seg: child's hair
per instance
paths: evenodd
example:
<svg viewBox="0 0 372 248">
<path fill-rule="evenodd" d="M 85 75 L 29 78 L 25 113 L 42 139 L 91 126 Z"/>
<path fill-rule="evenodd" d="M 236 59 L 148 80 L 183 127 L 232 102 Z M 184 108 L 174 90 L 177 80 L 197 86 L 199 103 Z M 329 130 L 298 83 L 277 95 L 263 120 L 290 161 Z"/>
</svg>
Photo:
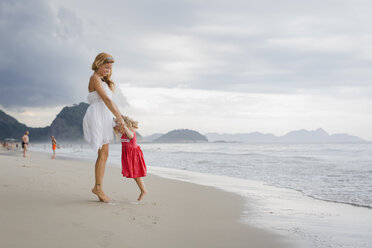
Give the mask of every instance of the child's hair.
<svg viewBox="0 0 372 248">
<path fill-rule="evenodd" d="M 122 119 L 123 117 L 125 124 L 129 127 L 127 128 L 131 128 L 138 129 L 138 121 L 134 121 L 134 120 L 127 116 L 123 116 L 122 114 Z"/>
<path fill-rule="evenodd" d="M 100 66 L 106 63 L 114 63 L 114 60 L 112 56 L 106 53 L 102 52 L 97 55 L 92 65 L 92 70 L 97 71 Z M 111 69 L 108 75 L 103 78 L 111 90 L 112 91 L 114 91 L 115 87 L 115 84 L 110 78 L 112 74 L 112 69 Z"/>
</svg>

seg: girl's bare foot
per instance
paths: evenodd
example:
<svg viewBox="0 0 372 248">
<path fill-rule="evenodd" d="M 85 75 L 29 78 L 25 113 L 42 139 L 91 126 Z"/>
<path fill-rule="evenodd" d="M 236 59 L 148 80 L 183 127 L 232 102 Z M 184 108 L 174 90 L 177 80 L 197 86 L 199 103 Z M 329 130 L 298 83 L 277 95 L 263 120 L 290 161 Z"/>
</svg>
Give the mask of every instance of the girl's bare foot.
<svg viewBox="0 0 372 248">
<path fill-rule="evenodd" d="M 141 201 L 144 196 L 149 192 L 145 191 L 143 193 L 142 191 L 137 200 L 140 201 Z"/>
<path fill-rule="evenodd" d="M 106 203 L 110 202 L 111 199 L 105 195 L 105 194 L 101 189 L 99 190 L 97 189 L 97 185 L 92 189 L 92 193 L 94 193 L 98 197 L 100 201 Z"/>
</svg>

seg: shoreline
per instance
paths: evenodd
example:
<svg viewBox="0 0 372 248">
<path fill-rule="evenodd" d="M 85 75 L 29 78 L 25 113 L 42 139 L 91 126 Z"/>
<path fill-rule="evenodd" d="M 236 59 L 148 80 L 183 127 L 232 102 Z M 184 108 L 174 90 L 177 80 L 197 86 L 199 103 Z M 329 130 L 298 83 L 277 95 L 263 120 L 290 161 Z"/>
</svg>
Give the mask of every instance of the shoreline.
<svg viewBox="0 0 372 248">
<path fill-rule="evenodd" d="M 0 190 L 2 198 L 7 200 L 0 203 L 1 208 L 0 221 L 7 224 L 1 227 L 4 237 L 0 242 L 1 246 L 8 247 L 41 246 L 64 247 L 69 246 L 78 247 L 215 247 L 291 247 L 287 238 L 269 231 L 241 223 L 240 218 L 246 208 L 243 197 L 214 188 L 155 176 L 150 172 L 145 181 L 150 193 L 139 203 L 135 200 L 139 192 L 133 180 L 123 179 L 119 169 L 112 166 L 107 166 L 104 182 L 105 193 L 114 200 L 108 204 L 100 203 L 90 191 L 94 181 L 94 170 L 91 163 L 72 159 L 50 159 L 49 155 L 30 151 L 28 158 L 23 158 L 19 151 L 0 150 L 1 166 L 1 182 Z M 24 234 L 22 240 L 18 238 L 20 234 Z"/>
<path fill-rule="evenodd" d="M 308 196 L 299 190 L 271 185 L 263 181 L 244 179 L 207 173 L 195 172 L 189 170 L 175 169 L 166 167 L 148 166 L 149 173 L 165 178 L 192 183 L 193 184 L 216 188 L 223 191 L 236 194 L 244 199 L 244 210 L 239 218 L 242 223 L 275 233 L 288 239 L 298 247 L 302 248 L 325 247 L 336 248 L 341 246 L 346 248 L 365 247 L 372 243 L 372 239 L 366 230 L 372 229 L 372 213 L 371 209 L 357 207 L 347 204 L 330 201 L 326 201 Z M 90 165 L 94 164 L 92 158 L 80 150 L 71 149 L 60 159 L 81 159 L 81 161 L 90 161 Z M 115 168 L 120 168 L 120 164 L 116 163 L 118 154 L 115 148 L 109 158 L 108 165 Z M 48 154 L 45 149 L 37 152 Z M 85 155 L 78 158 L 79 154 Z M 330 228 L 323 228 L 326 226 Z"/>
<path fill-rule="evenodd" d="M 149 173 L 157 175 L 164 178 L 173 179 L 199 185 L 216 188 L 225 192 L 233 193 L 243 198 L 245 203 L 243 212 L 239 218 L 242 223 L 269 231 L 287 238 L 293 243 L 302 248 L 325 247 L 336 248 L 341 246 L 346 248 L 365 247 L 372 243 L 372 238 L 366 230 L 372 229 L 372 213 L 371 209 L 351 205 L 332 201 L 326 201 L 308 196 L 303 192 L 299 190 L 271 185 L 263 181 L 252 180 L 206 173 L 194 172 L 189 170 L 175 169 L 167 167 L 148 166 Z M 76 159 L 78 154 L 84 154 L 84 156 L 79 158 L 83 161 L 90 160 L 89 164 L 93 164 L 92 159 L 81 151 L 72 149 L 61 159 Z M 107 164 L 115 168 L 121 167 L 116 162 L 118 154 L 115 148 Z"/>
<path fill-rule="evenodd" d="M 312 195 L 307 194 L 304 192 L 300 190 L 295 188 L 275 185 L 263 181 L 248 179 L 246 179 L 242 177 L 236 177 L 236 179 L 241 179 L 251 181 L 255 181 L 259 183 L 263 183 L 270 186 L 287 190 L 293 190 L 302 194 L 303 194 L 304 197 L 308 197 L 317 200 L 331 203 L 347 205 L 355 207 L 370 209 L 372 209 L 372 206 L 365 205 L 361 205 L 357 203 L 345 202 L 336 200 L 332 200 L 326 199 Z M 58 154 L 57 159 L 70 160 L 75 160 L 85 162 L 94 162 L 91 157 L 82 157 L 70 156 L 72 155 L 67 153 L 65 154 Z M 111 152 L 110 154 L 107 163 L 108 166 L 111 166 L 115 168 L 120 168 L 120 166 L 118 162 L 113 162 L 111 156 Z M 43 154 L 49 154 L 49 151 L 48 153 L 45 149 L 43 150 L 31 151 Z M 151 166 L 152 168 L 156 167 L 157 168 L 171 169 L 172 170 L 174 168 L 155 166 Z M 220 176 L 217 174 L 212 174 L 200 172 L 194 172 L 198 173 L 207 174 L 213 176 Z M 39 145 L 41 144 L 44 145 L 47 143 L 35 143 Z M 184 170 L 178 169 L 174 169 L 177 170 L 183 171 Z"/>
</svg>

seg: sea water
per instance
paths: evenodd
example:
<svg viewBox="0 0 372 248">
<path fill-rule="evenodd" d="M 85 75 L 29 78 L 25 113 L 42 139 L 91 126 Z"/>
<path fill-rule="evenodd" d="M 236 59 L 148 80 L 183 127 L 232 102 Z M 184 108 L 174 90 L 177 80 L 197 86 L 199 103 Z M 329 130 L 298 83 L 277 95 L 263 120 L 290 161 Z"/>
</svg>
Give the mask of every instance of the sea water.
<svg viewBox="0 0 372 248">
<path fill-rule="evenodd" d="M 372 247 L 372 144 L 350 143 L 346 144 L 272 144 L 218 143 L 174 144 L 163 144 L 147 143 L 141 145 L 149 171 L 157 175 L 216 187 L 242 195 L 247 199 L 247 210 L 242 215 L 243 220 L 256 225 L 271 229 L 283 234 L 291 236 L 301 242 L 303 247 Z M 83 144 L 64 144 L 61 149 L 57 150 L 57 155 L 82 159 L 93 160 L 96 156 L 88 146 Z M 121 144 L 110 144 L 109 163 L 116 167 L 120 167 Z M 49 143 L 32 146 L 31 150 L 46 152 L 50 150 Z"/>
</svg>

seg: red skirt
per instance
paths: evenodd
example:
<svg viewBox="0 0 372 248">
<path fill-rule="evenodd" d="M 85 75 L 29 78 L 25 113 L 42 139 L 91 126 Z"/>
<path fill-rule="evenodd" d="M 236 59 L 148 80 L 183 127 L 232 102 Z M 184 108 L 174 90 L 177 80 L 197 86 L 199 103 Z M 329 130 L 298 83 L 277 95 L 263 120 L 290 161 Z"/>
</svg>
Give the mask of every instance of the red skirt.
<svg viewBox="0 0 372 248">
<path fill-rule="evenodd" d="M 145 177 L 147 172 L 147 170 L 142 151 L 139 146 L 123 146 L 122 149 L 122 173 L 124 177 L 131 178 Z"/>
</svg>

